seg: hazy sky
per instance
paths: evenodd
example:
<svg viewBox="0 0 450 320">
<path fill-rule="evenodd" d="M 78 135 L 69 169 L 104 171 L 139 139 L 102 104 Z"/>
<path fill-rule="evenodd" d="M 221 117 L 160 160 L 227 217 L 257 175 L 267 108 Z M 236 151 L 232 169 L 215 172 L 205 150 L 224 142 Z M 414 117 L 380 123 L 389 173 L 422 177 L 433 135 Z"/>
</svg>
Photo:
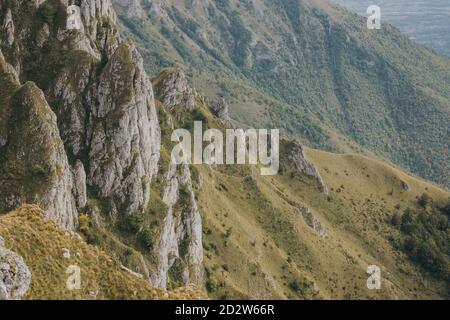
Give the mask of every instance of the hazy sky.
<svg viewBox="0 0 450 320">
<path fill-rule="evenodd" d="M 344 6 L 361 15 L 366 16 L 366 10 L 371 5 L 378 5 L 381 9 L 382 19 L 391 23 L 407 34 L 413 39 L 441 53 L 445 53 L 450 56 L 450 0 L 330 0 L 333 2 Z"/>
</svg>

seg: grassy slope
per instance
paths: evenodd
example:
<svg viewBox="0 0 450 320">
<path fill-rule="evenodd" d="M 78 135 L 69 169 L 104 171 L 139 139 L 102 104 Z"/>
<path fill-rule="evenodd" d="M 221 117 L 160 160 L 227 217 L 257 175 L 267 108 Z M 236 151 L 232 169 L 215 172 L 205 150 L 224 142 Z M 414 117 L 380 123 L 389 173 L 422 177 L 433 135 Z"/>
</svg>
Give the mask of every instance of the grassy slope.
<svg viewBox="0 0 450 320">
<path fill-rule="evenodd" d="M 20 254 L 24 259 L 32 274 L 32 280 L 30 288 L 24 299 L 164 299 L 168 298 L 179 299 L 194 299 L 202 296 L 202 294 L 189 288 L 167 293 L 161 290 L 152 288 L 149 283 L 122 270 L 117 262 L 97 247 L 88 245 L 77 237 L 69 234 L 56 226 L 53 222 L 45 220 L 39 208 L 35 206 L 24 206 L 16 211 L 0 217 L 0 232 L 6 243 L 6 247 Z M 81 290 L 67 290 L 66 283 L 68 276 L 65 270 L 71 265 L 78 265 L 81 270 Z M 63 248 L 69 249 L 71 255 L 70 259 L 63 258 Z"/>
<path fill-rule="evenodd" d="M 383 162 L 358 155 L 340 155 L 309 149 L 306 154 L 318 168 L 330 189 L 330 197 L 321 194 L 315 181 L 303 175 L 296 174 L 282 157 L 281 174 L 273 177 L 261 177 L 257 168 L 249 166 L 192 166 L 194 187 L 203 219 L 203 242 L 205 251 L 206 285 L 212 298 L 287 298 L 292 299 L 351 298 L 355 299 L 374 298 L 437 298 L 446 296 L 444 284 L 434 280 L 410 260 L 392 244 L 390 238 L 398 234 L 398 229 L 391 226 L 390 221 L 394 213 L 401 213 L 408 207 L 416 206 L 417 198 L 425 192 L 431 195 L 436 203 L 449 200 L 450 193 L 405 173 Z M 309 208 L 327 230 L 327 238 L 322 238 L 303 221 L 293 204 L 301 204 Z M 366 267 L 373 264 L 382 267 L 383 287 L 382 291 L 369 291 L 366 287 Z M 195 114 L 202 114 L 204 127 L 222 128 L 203 103 L 197 100 Z M 168 135 L 171 131 L 166 127 L 160 102 L 158 105 L 163 132 L 163 153 L 167 153 L 171 146 Z M 193 122 L 192 115 L 181 112 L 182 123 L 175 123 L 175 128 Z M 404 182 L 411 187 L 409 192 L 404 189 Z"/>
<path fill-rule="evenodd" d="M 281 176 L 261 179 L 256 170 L 244 169 L 211 171 L 207 168 L 199 169 L 205 178 L 203 188 L 208 193 L 200 193 L 200 203 L 204 217 L 206 264 L 212 281 L 220 285 L 211 295 L 215 297 L 288 298 L 369 298 L 433 298 L 445 296 L 445 285 L 433 280 L 409 261 L 406 256 L 394 248 L 388 239 L 397 232 L 389 223 L 391 215 L 414 205 L 418 196 L 427 191 L 437 201 L 444 201 L 450 197 L 449 193 L 404 173 L 388 165 L 356 155 L 338 155 L 309 150 L 308 155 L 318 166 L 331 190 L 331 200 L 318 192 L 317 185 L 307 177 L 296 175 L 293 179 L 288 168 Z M 327 238 L 322 238 L 304 223 L 296 211 L 284 199 L 308 206 L 328 231 Z M 366 287 L 366 267 L 373 264 L 382 267 L 382 291 L 369 291 Z M 413 190 L 406 193 L 400 181 L 406 181 Z"/>
</svg>

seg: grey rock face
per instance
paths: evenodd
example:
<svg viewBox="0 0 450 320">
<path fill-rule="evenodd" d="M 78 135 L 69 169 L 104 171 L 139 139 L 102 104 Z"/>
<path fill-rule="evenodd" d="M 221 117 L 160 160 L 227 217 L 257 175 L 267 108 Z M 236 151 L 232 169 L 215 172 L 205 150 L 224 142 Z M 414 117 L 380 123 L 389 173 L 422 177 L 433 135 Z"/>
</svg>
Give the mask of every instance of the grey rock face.
<svg viewBox="0 0 450 320">
<path fill-rule="evenodd" d="M 320 237 L 326 237 L 327 233 L 326 229 L 323 227 L 319 219 L 315 216 L 314 215 L 309 208 L 302 206 L 298 207 L 298 208 L 300 212 L 302 220 L 312 229 L 320 235 Z"/>
<path fill-rule="evenodd" d="M 3 239 L 0 235 L 0 300 L 20 300 L 25 295 L 29 288 L 31 281 L 31 273 L 21 256 L 14 252 L 5 248 Z"/>
<path fill-rule="evenodd" d="M 5 61 L 2 51 L 0 49 L 0 77 L 2 80 L 2 92 L 1 90 L 2 98 L 4 99 L 12 95 L 19 83 L 17 74 L 13 67 Z M 0 147 L 2 147 L 7 143 L 8 137 L 8 128 L 9 118 L 12 111 L 12 107 L 10 103 L 5 103 L 5 105 L 2 105 L 0 109 Z"/>
<path fill-rule="evenodd" d="M 405 181 L 401 181 L 401 185 L 403 189 L 404 190 L 408 192 L 410 192 L 412 190 L 410 185 L 406 182 Z"/>
<path fill-rule="evenodd" d="M 93 67 L 93 63 L 88 60 L 76 65 L 70 66 L 56 76 L 52 87 L 51 98 L 52 104 L 58 119 L 58 123 L 61 136 L 69 156 L 78 157 L 80 153 L 86 149 L 87 145 L 87 131 L 86 124 L 88 116 L 88 111 L 85 105 L 85 100 L 81 93 L 87 91 L 89 83 L 93 83 L 94 79 L 91 75 L 91 71 Z M 94 104 L 96 100 L 92 99 L 86 102 Z"/>
<path fill-rule="evenodd" d="M 177 107 L 181 107 L 185 108 L 190 111 L 193 111 L 195 106 L 195 96 L 192 89 L 190 88 L 184 73 L 178 70 L 170 69 L 166 69 L 161 73 L 160 78 L 155 84 L 155 94 L 160 98 L 162 103 L 168 108 L 172 111 Z"/>
<path fill-rule="evenodd" d="M 321 237 L 323 238 L 327 236 L 327 231 L 322 225 L 320 221 L 312 212 L 309 208 L 301 204 L 291 200 L 284 194 L 280 191 L 276 189 L 276 192 L 280 198 L 287 202 L 290 206 L 294 207 L 297 212 L 304 223 L 313 230 Z"/>
<path fill-rule="evenodd" d="M 47 216 L 63 227 L 71 229 L 76 226 L 78 218 L 74 199 L 72 195 L 72 176 L 63 144 L 60 138 L 55 115 L 46 102 L 43 92 L 32 83 L 28 82 L 19 89 L 15 94 L 12 101 L 14 108 L 11 116 L 9 128 L 8 143 L 2 151 L 1 155 L 4 160 L 0 164 L 1 189 L 0 210 L 5 211 L 13 210 L 22 204 L 31 203 L 38 203 L 44 210 Z"/>
<path fill-rule="evenodd" d="M 72 44 L 79 43 L 73 48 L 85 51 L 91 57 L 82 60 L 76 65 L 65 68 L 58 76 L 53 87 L 53 101 L 60 107 L 56 109 L 62 138 L 72 160 L 82 154 L 88 154 L 86 173 L 86 181 L 100 197 L 114 197 L 121 209 L 127 212 L 142 210 L 147 206 L 150 199 L 150 185 L 152 178 L 157 171 L 157 163 L 159 159 L 160 139 L 160 128 L 157 118 L 151 82 L 144 70 L 142 59 L 133 44 L 129 42 L 122 42 L 115 27 L 116 15 L 110 0 L 101 1 L 90 0 L 81 2 L 81 13 L 84 32 L 78 32 L 74 37 L 73 32 L 63 33 L 64 37 L 70 39 Z M 75 186 L 80 207 L 85 202 L 85 188 L 79 184 Z M 98 75 L 97 70 L 100 56 L 107 57 L 107 62 Z M 109 27 L 100 35 L 97 29 L 105 20 L 109 20 Z M 81 183 L 84 178 L 82 173 L 75 182 Z M 84 49 L 78 46 L 84 44 Z"/>
<path fill-rule="evenodd" d="M 81 29 L 76 31 L 63 28 L 59 30 L 57 36 L 58 40 L 67 42 L 72 49 L 80 50 L 89 54 L 99 61 L 101 58 L 101 54 L 104 49 L 101 44 L 108 45 L 109 32 L 113 31 L 115 37 L 119 37 L 116 28 L 109 28 L 108 32 L 100 34 L 99 29 L 103 27 L 105 23 L 114 26 L 117 20 L 116 14 L 112 6 L 111 0 L 86 0 L 80 2 Z"/>
<path fill-rule="evenodd" d="M 141 279 L 145 277 L 143 275 L 132 270 L 122 265 L 121 264 L 120 268 L 125 271 L 129 273 L 135 277 Z"/>
<path fill-rule="evenodd" d="M 77 226 L 78 210 L 86 209 L 89 185 L 90 196 L 113 199 L 115 211 L 124 214 L 147 209 L 150 200 L 150 185 L 157 172 L 160 155 L 161 134 L 157 116 L 152 84 L 144 70 L 142 58 L 132 43 L 120 39 L 115 26 L 99 29 L 106 17 L 110 24 L 115 22 L 115 14 L 108 0 L 87 0 L 80 3 L 84 32 L 58 30 L 56 37 L 66 45 L 68 50 L 76 49 L 75 64 L 68 63 L 56 71 L 45 94 L 32 83 L 27 83 L 16 93 L 14 102 L 15 110 L 6 123 L 11 126 L 6 132 L 0 131 L 1 154 L 0 171 L 0 212 L 9 211 L 24 203 L 33 203 L 41 206 L 48 217 L 67 229 L 73 229 Z M 202 224 L 192 188 L 189 167 L 184 167 L 179 174 L 173 165 L 168 173 L 164 200 L 169 208 L 164 225 L 164 231 L 155 251 L 158 258 L 158 271 L 152 276 L 142 257 L 142 276 L 166 288 L 169 270 L 175 265 L 182 265 L 182 279 L 184 283 L 200 283 L 202 276 Z M 193 111 L 195 95 L 181 71 L 170 75 L 161 86 L 168 107 L 181 107 Z M 48 39 L 54 37 L 53 31 L 44 27 L 38 33 L 39 37 L 33 40 L 37 47 L 43 46 Z M 178 205 L 184 201 L 182 213 L 178 215 Z M 1 63 L 0 73 L 6 64 Z"/>
<path fill-rule="evenodd" d="M 226 101 L 223 98 L 216 101 L 211 104 L 210 103 L 210 108 L 214 115 L 215 115 L 220 119 L 223 124 L 228 126 L 231 125 L 231 119 L 229 115 L 229 106 Z"/>
<path fill-rule="evenodd" d="M 57 38 L 61 41 L 65 41 L 74 49 L 83 51 L 96 58 L 96 60 L 100 60 L 104 49 L 110 45 L 110 37 L 115 39 L 119 38 L 117 30 L 112 26 L 115 26 L 117 19 L 116 14 L 112 6 L 111 0 L 85 0 L 80 3 L 80 12 L 82 25 L 80 30 L 76 31 L 63 29 L 58 30 Z M 98 29 L 102 29 L 106 23 L 110 26 L 106 32 L 101 33 Z M 109 34 L 113 32 L 113 36 Z"/>
<path fill-rule="evenodd" d="M 10 9 L 8 9 L 3 21 L 3 31 L 6 37 L 6 41 L 9 46 L 13 45 L 15 40 L 14 35 L 15 29 L 12 14 Z"/>
<path fill-rule="evenodd" d="M 142 59 L 134 46 L 128 42 L 122 42 L 115 26 L 116 15 L 109 0 L 88 0 L 80 2 L 83 31 L 59 29 L 56 35 L 59 40 L 64 42 L 69 50 L 78 50 L 73 65 L 70 61 L 56 72 L 46 93 L 47 101 L 43 96 L 41 102 L 46 105 L 48 101 L 56 115 L 50 122 L 59 124 L 55 131 L 51 131 L 58 143 L 54 143 L 57 150 L 51 150 L 52 138 L 42 144 L 45 151 L 40 154 L 58 154 L 47 164 L 38 164 L 44 169 L 53 164 L 52 183 L 50 188 L 41 187 L 39 192 L 33 190 L 17 190 L 21 185 L 6 191 L 6 196 L 0 202 L 5 202 L 0 208 L 7 210 L 27 201 L 40 204 L 50 217 L 64 227 L 73 228 L 76 224 L 76 207 L 81 209 L 86 205 L 87 191 L 86 184 L 90 185 L 98 196 L 114 198 L 118 208 L 126 212 L 142 210 L 148 205 L 150 198 L 150 185 L 152 178 L 157 171 L 160 145 L 160 130 L 155 107 L 151 82 L 144 70 Z M 50 35 L 44 25 L 35 43 L 42 45 Z M 0 143 L 5 145 L 7 137 L 0 130 Z M 31 150 L 24 150 L 24 156 L 31 159 Z M 100 68 L 100 57 L 104 58 L 106 65 Z M 73 169 L 68 166 L 68 159 L 75 164 Z M 70 197 L 67 192 L 70 184 L 73 193 Z M 11 158 L 15 156 L 12 147 L 8 147 L 11 151 Z M 83 159 L 85 167 L 76 159 Z M 42 132 L 43 138 L 50 133 Z M 25 37 L 23 41 L 30 41 Z"/>
<path fill-rule="evenodd" d="M 91 40 L 95 41 L 97 34 L 97 30 L 98 26 L 99 18 L 105 17 L 109 19 L 113 25 L 117 22 L 117 16 L 113 8 L 111 0 L 86 0 L 81 2 L 81 7 L 80 5 L 81 12 L 81 16 L 83 23 L 84 27 L 90 35 Z"/>
<path fill-rule="evenodd" d="M 151 276 L 151 280 L 154 285 L 163 288 L 167 288 L 168 276 L 169 270 L 173 267 L 181 268 L 182 272 L 182 280 L 185 285 L 189 283 L 200 284 L 203 278 L 203 271 L 202 267 L 203 257 L 202 234 L 202 222 L 193 191 L 191 177 L 188 165 L 183 165 L 180 175 L 177 175 L 176 165 L 171 162 L 167 176 L 167 183 L 163 201 L 167 204 L 168 210 L 167 215 L 164 221 L 164 227 L 157 246 L 155 248 L 155 254 L 158 258 L 158 263 L 157 272 Z"/>
<path fill-rule="evenodd" d="M 98 89 L 98 109 L 93 111 L 97 122 L 93 130 L 89 158 L 88 184 L 96 188 L 101 197 L 115 196 L 128 212 L 144 209 L 148 205 L 150 193 L 150 183 L 153 177 L 157 172 L 157 165 L 160 153 L 161 134 L 156 112 L 151 82 L 144 71 L 141 57 L 134 46 L 127 42 L 120 45 L 102 72 Z"/>
<path fill-rule="evenodd" d="M 288 161 L 293 164 L 296 169 L 300 172 L 315 178 L 321 187 L 322 191 L 325 195 L 329 195 L 329 191 L 324 181 L 316 167 L 311 163 L 307 159 L 304 151 L 304 147 L 296 141 L 291 141 L 287 147 L 287 153 L 288 151 L 287 157 Z"/>
<path fill-rule="evenodd" d="M 83 163 L 79 160 L 78 159 L 72 169 L 73 176 L 74 182 L 74 194 L 76 201 L 78 210 L 79 209 L 81 209 L 85 207 L 87 203 L 86 179 L 86 175 Z"/>
</svg>

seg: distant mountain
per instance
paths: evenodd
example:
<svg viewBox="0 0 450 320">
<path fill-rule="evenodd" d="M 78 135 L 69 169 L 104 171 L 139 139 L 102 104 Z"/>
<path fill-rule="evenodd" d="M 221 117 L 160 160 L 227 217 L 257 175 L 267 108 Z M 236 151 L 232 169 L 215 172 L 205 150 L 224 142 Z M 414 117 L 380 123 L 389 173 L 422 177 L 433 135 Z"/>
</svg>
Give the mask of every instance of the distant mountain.
<svg viewBox="0 0 450 320">
<path fill-rule="evenodd" d="M 411 39 L 416 41 L 443 54 L 450 56 L 450 2 L 446 0 L 380 0 L 376 1 L 368 0 L 330 0 L 333 2 L 343 6 L 361 15 L 366 16 L 366 11 L 369 6 L 375 4 L 381 7 L 382 15 L 382 19 L 392 24 L 408 35 Z"/>
<path fill-rule="evenodd" d="M 114 4 L 124 27 L 137 43 L 143 56 L 147 71 L 154 75 L 160 67 L 175 66 L 184 69 L 195 87 L 210 96 L 223 96 L 229 102 L 233 117 L 246 125 L 282 127 L 284 136 L 296 137 L 314 147 L 334 151 L 371 152 L 390 160 L 417 174 L 446 186 L 450 187 L 450 61 L 411 41 L 397 29 L 384 23 L 381 30 L 368 30 L 366 19 L 320 0 L 274 0 L 166 1 L 114 0 Z"/>
</svg>

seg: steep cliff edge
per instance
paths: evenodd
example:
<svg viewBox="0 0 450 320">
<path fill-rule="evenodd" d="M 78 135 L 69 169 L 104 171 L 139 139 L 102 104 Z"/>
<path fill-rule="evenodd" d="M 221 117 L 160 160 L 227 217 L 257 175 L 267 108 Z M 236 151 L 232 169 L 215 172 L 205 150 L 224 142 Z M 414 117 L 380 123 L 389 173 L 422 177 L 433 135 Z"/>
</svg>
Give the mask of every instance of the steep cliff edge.
<svg viewBox="0 0 450 320">
<path fill-rule="evenodd" d="M 64 147 L 59 135 L 56 117 L 46 101 L 43 93 L 33 82 L 28 82 L 21 86 L 16 82 L 10 82 L 5 88 L 18 88 L 5 100 L 5 104 L 1 106 L 2 118 L 5 122 L 3 139 L 4 143 L 0 150 L 0 179 L 1 183 L 0 192 L 0 211 L 5 212 L 13 209 L 24 203 L 39 203 L 51 219 L 63 226 L 72 229 L 77 225 L 78 215 L 72 193 L 73 179 Z M 11 79 L 11 74 L 1 73 L 2 79 Z M 9 93 L 5 92 L 6 97 Z M 2 63 L 5 66 L 4 59 Z"/>
<path fill-rule="evenodd" d="M 58 214 L 68 216 L 58 220 L 64 227 L 75 228 L 77 216 L 70 190 L 74 190 L 79 210 L 83 210 L 86 203 L 86 196 L 112 200 L 116 208 L 127 213 L 144 210 L 150 200 L 150 184 L 157 170 L 160 144 L 160 131 L 156 114 L 151 83 L 142 67 L 142 59 L 131 42 L 122 41 L 115 26 L 115 14 L 110 1 L 75 1 L 80 7 L 81 28 L 77 30 L 67 29 L 67 1 L 47 1 L 18 3 L 14 1 L 3 4 L 1 9 L 7 19 L 14 24 L 13 41 L 2 42 L 5 58 L 12 66 L 21 82 L 32 81 L 36 84 L 26 84 L 27 88 L 37 88 L 32 93 L 24 92 L 39 97 L 27 100 L 31 109 L 38 104 L 44 104 L 53 115 L 52 121 L 59 126 L 50 132 L 44 126 L 36 139 L 42 139 L 45 135 L 55 137 L 46 141 L 56 149 L 55 139 L 62 139 L 65 148 L 58 147 L 59 156 L 66 159 L 62 165 L 58 158 L 50 167 L 58 169 L 65 185 L 53 189 L 56 198 L 67 198 L 64 204 L 58 207 Z M 25 149 L 25 156 L 33 160 L 33 148 Z M 22 201 L 36 202 L 34 197 L 25 193 Z M 6 152 L 2 155 L 13 161 L 14 151 Z M 12 204 L 6 210 L 18 205 L 18 201 L 7 200 Z M 76 167 L 74 180 L 69 165 Z M 46 192 L 42 188 L 40 197 L 44 199 Z M 29 120 L 22 118 L 24 127 Z M 45 93 L 36 93 L 38 87 Z M 33 165 L 27 164 L 29 170 Z"/>
<path fill-rule="evenodd" d="M 162 223 L 160 235 L 153 249 L 157 261 L 156 265 L 157 271 L 152 277 L 152 282 L 161 287 L 165 288 L 169 282 L 183 284 L 194 283 L 203 287 L 204 281 L 202 231 L 202 219 L 198 207 L 196 197 L 194 193 L 191 170 L 188 165 L 176 165 L 171 158 L 169 162 L 164 164 L 167 165 L 161 197 L 167 208 L 166 215 Z M 153 79 L 157 100 L 160 104 L 161 110 L 164 115 L 160 121 L 165 121 L 165 143 L 163 148 L 167 155 L 171 151 L 168 142 L 170 129 L 190 125 L 188 116 L 192 114 L 198 108 L 193 90 L 188 84 L 185 76 L 181 71 L 173 69 L 166 69 Z"/>
<path fill-rule="evenodd" d="M 120 239 L 111 249 L 120 251 L 127 243 L 116 230 L 109 234 L 109 227 L 118 225 L 118 229 L 126 229 L 126 220 L 145 217 L 149 209 L 158 204 L 158 198 L 153 199 L 151 189 L 159 167 L 161 140 L 161 132 L 156 109 L 152 83 L 144 70 L 142 58 L 131 41 L 122 39 L 117 30 L 115 13 L 109 0 L 91 0 L 70 2 L 80 7 L 68 10 L 69 1 L 49 0 L 29 2 L 9 1 L 1 4 L 0 72 L 2 85 L 0 126 L 1 188 L 0 212 L 5 213 L 27 203 L 39 204 L 50 218 L 62 227 L 88 234 L 87 241 L 93 241 L 103 232 Z M 193 283 L 202 286 L 202 236 L 201 218 L 191 189 L 192 204 L 181 213 L 175 227 L 169 224 L 180 198 L 178 186 L 164 197 L 168 212 L 157 212 L 165 217 L 165 228 L 159 244 L 142 249 L 143 255 L 136 252 L 138 267 L 132 264 L 122 268 L 132 271 L 137 269 L 163 289 L 167 287 L 169 270 L 173 264 L 172 256 L 176 250 L 185 268 L 181 282 L 176 281 L 176 287 Z M 167 178 L 167 190 L 176 181 L 190 189 L 190 168 L 185 168 L 182 175 L 173 172 Z M 75 21 L 76 29 L 69 27 L 69 16 Z M 193 95 L 189 92 L 189 101 L 180 101 L 193 105 Z M 97 228 L 96 235 L 88 232 L 90 226 Z M 82 221 L 78 222 L 80 212 L 87 212 Z M 80 16 L 73 18 L 72 14 L 79 10 Z M 134 231 L 140 238 L 142 229 Z M 153 253 L 158 259 L 153 266 Z M 185 79 L 182 85 L 189 89 Z M 169 175 L 169 170 L 160 174 Z M 171 90 L 175 89 L 164 83 Z M 173 83 L 179 83 L 178 78 Z"/>
<path fill-rule="evenodd" d="M 2 150 L 1 172 L 2 184 L 2 210 L 10 210 L 24 203 L 39 203 L 46 211 L 48 216 L 61 225 L 70 229 L 74 228 L 77 224 L 77 213 L 72 193 L 73 181 L 66 154 L 56 124 L 56 117 L 46 102 L 43 93 L 32 83 L 28 82 L 18 89 L 13 97 L 11 102 L 14 107 L 11 115 L 8 142 Z"/>
</svg>

